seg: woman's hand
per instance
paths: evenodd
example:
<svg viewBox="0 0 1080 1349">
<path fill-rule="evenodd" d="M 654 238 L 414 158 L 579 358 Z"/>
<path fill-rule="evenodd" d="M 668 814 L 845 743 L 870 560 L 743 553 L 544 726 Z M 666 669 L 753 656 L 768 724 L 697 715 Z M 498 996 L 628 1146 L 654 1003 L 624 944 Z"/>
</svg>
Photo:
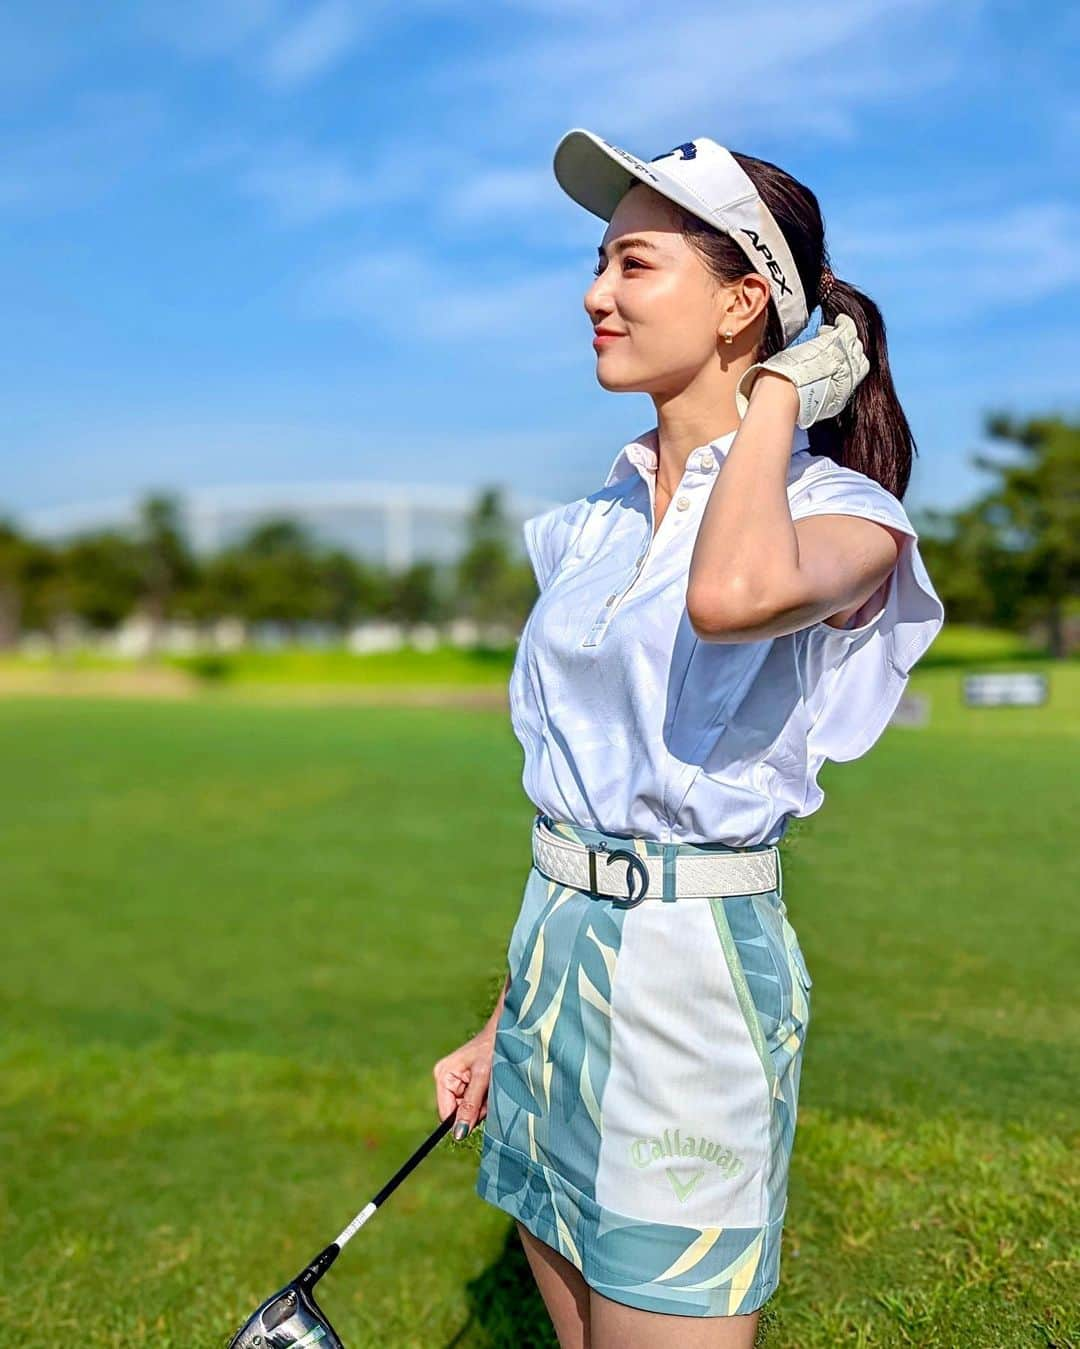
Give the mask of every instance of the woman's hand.
<svg viewBox="0 0 1080 1349">
<path fill-rule="evenodd" d="M 442 1121 L 456 1111 L 457 1119 L 453 1132 L 456 1141 L 463 1137 L 487 1115 L 487 1101 L 496 1025 L 489 1020 L 483 1030 L 434 1065 L 433 1074 L 435 1080 L 437 1113 Z"/>
<path fill-rule="evenodd" d="M 750 366 L 739 379 L 735 396 L 739 418 L 745 417 L 752 387 L 759 373 L 765 370 L 772 371 L 790 380 L 797 390 L 799 405 L 797 425 L 805 429 L 817 421 L 835 417 L 849 401 L 856 388 L 869 371 L 869 364 L 853 320 L 849 315 L 840 313 L 834 324 L 822 324 L 814 338 L 787 347 L 765 360 Z"/>
</svg>

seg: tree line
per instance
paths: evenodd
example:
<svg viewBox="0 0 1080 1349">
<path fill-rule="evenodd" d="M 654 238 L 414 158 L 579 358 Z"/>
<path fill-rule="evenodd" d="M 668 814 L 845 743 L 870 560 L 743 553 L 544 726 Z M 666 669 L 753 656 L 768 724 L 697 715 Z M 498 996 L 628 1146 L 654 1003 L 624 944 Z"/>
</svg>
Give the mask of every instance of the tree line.
<svg viewBox="0 0 1080 1349">
<path fill-rule="evenodd" d="M 345 631 L 361 621 L 380 619 L 408 627 L 466 617 L 482 628 L 520 625 L 537 594 L 532 569 L 512 540 L 512 529 L 497 488 L 481 492 L 466 524 L 466 548 L 449 567 L 426 559 L 396 570 L 319 541 L 308 528 L 289 518 L 263 519 L 234 542 L 205 557 L 196 555 L 184 530 L 181 500 L 169 493 L 150 493 L 139 505 L 136 523 L 131 529 L 97 529 L 55 542 L 31 538 L 9 521 L 0 521 L 0 648 L 12 648 L 27 631 L 56 638 L 65 623 L 75 620 L 96 633 L 110 633 L 135 614 L 144 617 L 153 633 L 173 619 L 203 626 L 223 617 L 249 624 L 272 622 L 297 635 L 305 624 L 320 623 Z"/>
<path fill-rule="evenodd" d="M 295 630 L 313 620 L 344 630 L 365 619 L 383 619 L 409 626 L 469 617 L 482 627 L 520 625 L 536 597 L 535 581 L 511 528 L 498 489 L 482 491 L 466 523 L 465 550 L 448 568 L 424 559 L 397 571 L 358 558 L 341 548 L 322 545 L 293 519 L 268 519 L 211 556 L 196 557 L 184 532 L 179 501 L 163 492 L 145 498 L 133 530 L 97 530 L 59 542 L 37 540 L 0 520 L 0 647 L 12 647 L 27 630 L 53 634 L 70 617 L 99 632 L 111 631 L 136 612 L 158 627 L 171 618 L 201 623 L 228 616 L 251 624 L 270 620 Z M 1008 446 L 1010 457 L 974 455 L 972 462 L 987 479 L 986 489 L 961 510 L 925 509 L 915 521 L 925 562 L 945 605 L 948 622 L 1044 633 L 1049 653 L 1063 657 L 1076 643 L 1079 565 L 1077 540 L 1080 517 L 1080 422 L 1058 415 L 1021 421 L 1000 413 L 985 418 L 985 435 Z"/>
<path fill-rule="evenodd" d="M 1039 632 L 1050 655 L 1061 658 L 1076 646 L 1080 621 L 1080 546 L 1080 420 L 1058 414 L 1022 420 L 996 411 L 984 417 L 984 436 L 1006 447 L 1006 455 L 974 453 L 969 461 L 986 477 L 987 485 L 970 504 L 954 512 L 930 508 L 921 513 L 925 524 L 919 547 L 946 609 L 946 621 L 992 627 L 1017 632 Z"/>
</svg>

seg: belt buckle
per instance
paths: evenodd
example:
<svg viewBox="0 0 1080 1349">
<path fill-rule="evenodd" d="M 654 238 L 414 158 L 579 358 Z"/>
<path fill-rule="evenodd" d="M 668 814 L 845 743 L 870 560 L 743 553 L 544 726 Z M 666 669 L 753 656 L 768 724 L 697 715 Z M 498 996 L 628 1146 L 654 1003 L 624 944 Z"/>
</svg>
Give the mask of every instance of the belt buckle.
<svg viewBox="0 0 1080 1349">
<path fill-rule="evenodd" d="M 625 859 L 628 864 L 626 879 L 627 887 L 627 899 L 623 900 L 610 896 L 613 902 L 622 908 L 634 907 L 644 899 L 650 879 L 648 869 L 640 857 L 635 853 L 625 849 L 617 849 L 609 851 L 605 841 L 594 848 L 587 845 L 589 857 L 590 886 L 593 891 L 598 891 L 596 865 L 596 858 L 601 853 L 605 854 L 605 864 L 610 866 L 613 861 Z M 640 876 L 641 884 L 639 893 L 635 896 L 634 889 L 634 876 Z"/>
</svg>

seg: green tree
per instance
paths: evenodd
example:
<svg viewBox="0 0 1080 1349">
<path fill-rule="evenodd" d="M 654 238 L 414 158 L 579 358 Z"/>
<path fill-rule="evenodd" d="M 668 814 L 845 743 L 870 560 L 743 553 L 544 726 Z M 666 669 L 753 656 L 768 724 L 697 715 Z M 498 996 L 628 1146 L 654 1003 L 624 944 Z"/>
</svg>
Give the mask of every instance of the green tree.
<svg viewBox="0 0 1080 1349">
<path fill-rule="evenodd" d="M 1002 412 L 988 415 L 984 427 L 991 438 L 1009 443 L 1020 454 L 1018 459 L 1006 461 L 976 453 L 974 465 L 996 477 L 996 483 L 975 507 L 982 531 L 996 531 L 1004 557 L 989 558 L 982 576 L 990 589 L 1005 599 L 1014 617 L 1026 622 L 1034 618 L 1046 619 L 1051 654 L 1058 658 L 1067 655 L 1064 622 L 1067 600 L 1077 595 L 1080 578 L 1080 426 L 1057 416 L 1017 420 Z"/>
<path fill-rule="evenodd" d="M 178 500 L 170 495 L 156 492 L 147 496 L 140 505 L 135 538 L 141 581 L 139 602 L 150 623 L 149 657 L 155 654 L 164 620 L 173 614 L 176 597 L 194 585 L 198 574 L 198 566 L 184 534 Z"/>
<path fill-rule="evenodd" d="M 23 623 L 26 594 L 35 563 L 35 547 L 10 521 L 0 521 L 0 650 L 15 648 Z"/>
<path fill-rule="evenodd" d="M 68 571 L 64 547 L 46 541 L 27 537 L 25 543 L 24 564 L 21 570 L 21 631 L 34 630 L 54 635 L 56 621 L 64 606 L 66 590 L 65 583 Z"/>
<path fill-rule="evenodd" d="M 355 558 L 340 548 L 323 553 L 318 564 L 319 616 L 340 629 L 345 629 L 361 615 L 363 602 L 370 588 L 364 570 Z"/>
<path fill-rule="evenodd" d="M 522 616 L 522 567 L 514 559 L 510 541 L 510 523 L 504 511 L 501 492 L 497 489 L 485 489 L 466 523 L 467 544 L 456 570 L 459 609 L 480 624 L 511 624 Z"/>
<path fill-rule="evenodd" d="M 391 597 L 386 616 L 409 627 L 425 622 L 436 623 L 445 616 L 444 604 L 438 588 L 435 565 L 427 560 L 420 560 L 391 577 Z"/>
<path fill-rule="evenodd" d="M 65 543 L 59 554 L 59 565 L 48 584 L 46 604 L 53 621 L 64 613 L 74 614 L 95 630 L 113 630 L 127 617 L 146 591 L 146 562 L 142 549 L 129 537 L 113 529 L 78 536 Z"/>
<path fill-rule="evenodd" d="M 247 616 L 250 580 L 248 560 L 239 549 L 227 547 L 205 559 L 201 565 L 197 584 L 193 587 L 188 597 L 188 608 L 198 622 L 224 617 L 243 619 Z"/>
<path fill-rule="evenodd" d="M 297 522 L 284 518 L 273 518 L 260 523 L 251 530 L 237 552 L 248 585 L 244 597 L 244 616 L 252 621 L 277 621 L 289 627 L 295 639 L 297 624 L 321 616 L 322 606 L 320 563 L 315 546 L 306 529 Z"/>
</svg>

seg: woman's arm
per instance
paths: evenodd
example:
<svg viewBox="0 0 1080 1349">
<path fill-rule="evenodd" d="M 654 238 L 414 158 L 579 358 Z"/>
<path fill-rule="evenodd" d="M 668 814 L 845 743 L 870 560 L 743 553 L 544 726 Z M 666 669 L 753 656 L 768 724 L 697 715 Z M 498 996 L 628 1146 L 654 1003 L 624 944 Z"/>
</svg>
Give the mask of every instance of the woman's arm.
<svg viewBox="0 0 1080 1349">
<path fill-rule="evenodd" d="M 511 977 L 508 971 L 501 991 L 488 1020 L 487 1025 L 489 1029 L 494 1029 L 497 1025 L 503 1008 Z"/>
<path fill-rule="evenodd" d="M 836 614 L 852 614 L 879 588 L 897 561 L 900 538 L 885 525 L 852 515 L 822 515 L 793 523 L 787 497 L 787 476 L 799 402 L 795 386 L 784 376 L 765 370 L 755 379 L 746 411 L 707 502 L 691 559 L 687 592 L 687 611 L 696 633 L 704 640 L 748 641 L 784 635 Z"/>
</svg>

